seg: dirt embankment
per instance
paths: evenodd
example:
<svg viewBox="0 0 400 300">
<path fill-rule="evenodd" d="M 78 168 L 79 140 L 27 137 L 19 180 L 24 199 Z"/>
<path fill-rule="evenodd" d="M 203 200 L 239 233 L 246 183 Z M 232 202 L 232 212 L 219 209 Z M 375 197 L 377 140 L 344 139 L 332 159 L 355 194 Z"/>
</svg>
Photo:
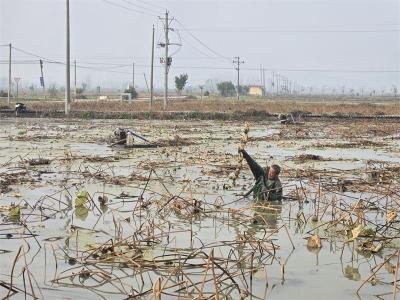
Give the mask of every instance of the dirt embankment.
<svg viewBox="0 0 400 300">
<path fill-rule="evenodd" d="M 275 101 L 261 100 L 223 100 L 219 99 L 206 101 L 190 100 L 173 100 L 168 103 L 167 111 L 163 111 L 163 105 L 162 101 L 156 101 L 151 109 L 147 101 L 122 102 L 118 101 L 88 101 L 80 100 L 72 103 L 70 117 L 93 119 L 199 119 L 230 120 L 253 119 L 263 120 L 274 119 L 281 113 L 285 114 L 292 113 L 297 116 L 339 118 L 400 118 L 400 106 L 392 103 L 380 104 L 362 103 L 320 102 Z M 60 101 L 32 101 L 27 103 L 28 112 L 19 114 L 22 117 L 65 117 L 64 110 L 64 103 Z M 0 116 L 14 116 L 15 112 L 11 109 L 0 111 Z"/>
</svg>

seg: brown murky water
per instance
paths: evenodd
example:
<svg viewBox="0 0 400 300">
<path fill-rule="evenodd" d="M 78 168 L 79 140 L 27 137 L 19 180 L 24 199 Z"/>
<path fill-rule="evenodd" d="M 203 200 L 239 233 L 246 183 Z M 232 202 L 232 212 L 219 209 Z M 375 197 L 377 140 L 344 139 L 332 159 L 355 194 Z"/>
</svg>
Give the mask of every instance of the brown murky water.
<svg viewBox="0 0 400 300">
<path fill-rule="evenodd" d="M 268 121 L 250 124 L 250 140 L 245 148 L 262 165 L 277 163 L 283 167 L 281 178 L 287 198 L 281 203 L 273 203 L 265 207 L 241 196 L 252 187 L 253 181 L 250 171 L 245 166 L 234 186 L 228 176 L 237 166 L 237 146 L 240 142 L 243 123 L 211 121 L 71 121 L 36 119 L 0 119 L 0 215 L 0 296 L 18 299 L 26 297 L 65 299 L 151 299 L 160 291 L 162 299 L 206 297 L 268 299 L 354 299 L 358 288 L 371 276 L 358 292 L 361 299 L 377 298 L 392 299 L 399 245 L 399 224 L 397 216 L 388 222 L 387 212 L 398 212 L 400 200 L 399 180 L 400 158 L 399 125 L 395 123 L 309 122 L 289 127 Z M 110 147 L 112 131 L 118 127 L 130 128 L 153 142 L 178 137 L 185 145 L 161 147 L 153 149 Z M 316 233 L 322 240 L 322 248 L 307 248 L 307 237 Z M 376 233 L 365 237 L 350 232 L 358 226 Z M 11 214 L 11 203 L 22 207 L 19 214 Z M 51 160 L 46 164 L 30 165 L 38 158 Z M 78 197 L 83 198 L 84 205 L 76 206 Z M 377 251 L 366 250 L 369 242 Z M 307 154 L 316 155 L 312 160 Z"/>
</svg>

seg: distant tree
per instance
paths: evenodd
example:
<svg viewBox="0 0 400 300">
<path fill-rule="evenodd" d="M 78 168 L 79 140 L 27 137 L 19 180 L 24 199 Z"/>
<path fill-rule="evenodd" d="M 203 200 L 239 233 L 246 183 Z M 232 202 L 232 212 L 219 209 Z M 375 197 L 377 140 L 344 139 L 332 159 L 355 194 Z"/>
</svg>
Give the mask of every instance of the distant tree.
<svg viewBox="0 0 400 300">
<path fill-rule="evenodd" d="M 188 75 L 186 74 L 182 74 L 180 75 L 175 77 L 175 86 L 179 96 L 180 94 L 181 96 L 182 91 L 187 83 L 188 77 Z"/>
<path fill-rule="evenodd" d="M 82 82 L 81 87 L 76 88 L 76 99 L 84 99 L 88 98 L 84 95 L 84 93 L 86 90 L 88 85 L 85 83 L 83 83 Z"/>
<path fill-rule="evenodd" d="M 48 89 L 49 96 L 52 98 L 56 98 L 58 93 L 58 90 L 55 84 L 51 84 Z"/>
<path fill-rule="evenodd" d="M 212 79 L 208 79 L 207 81 L 206 79 L 205 85 L 205 89 L 211 92 L 211 93 L 214 92 L 216 87 L 213 80 Z"/>
<path fill-rule="evenodd" d="M 0 91 L 0 97 L 8 97 L 8 92 L 1 90 Z"/>
<path fill-rule="evenodd" d="M 134 87 L 133 86 L 129 86 L 128 88 L 124 90 L 124 93 L 129 93 L 131 94 L 131 98 L 134 99 L 136 99 L 138 95 L 138 94 Z"/>
<path fill-rule="evenodd" d="M 29 87 L 29 89 L 31 93 L 32 97 L 34 95 L 35 87 L 32 83 Z"/>
<path fill-rule="evenodd" d="M 204 94 L 204 96 L 209 96 L 210 94 L 210 92 L 209 91 L 205 91 Z"/>
<path fill-rule="evenodd" d="M 87 85 L 86 83 L 82 83 L 81 86 L 81 87 L 76 88 L 76 94 L 80 96 L 83 95 L 84 92 L 86 91 Z"/>
<path fill-rule="evenodd" d="M 222 96 L 226 97 L 235 95 L 236 91 L 234 84 L 230 81 L 224 81 L 226 82 L 221 82 L 217 84 L 217 89 L 221 96 Z"/>
<path fill-rule="evenodd" d="M 86 91 L 88 87 L 88 84 L 84 82 L 81 84 L 81 86 L 84 92 L 85 91 Z"/>
<path fill-rule="evenodd" d="M 239 93 L 242 95 L 247 95 L 249 91 L 250 87 L 249 89 L 249 86 L 245 85 L 239 85 Z"/>
</svg>

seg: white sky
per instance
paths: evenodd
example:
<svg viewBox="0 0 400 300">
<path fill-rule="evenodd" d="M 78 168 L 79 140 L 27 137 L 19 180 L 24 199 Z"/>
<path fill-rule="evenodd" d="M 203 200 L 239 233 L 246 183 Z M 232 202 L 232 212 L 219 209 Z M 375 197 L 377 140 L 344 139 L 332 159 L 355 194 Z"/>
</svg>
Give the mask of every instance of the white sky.
<svg viewBox="0 0 400 300">
<path fill-rule="evenodd" d="M 170 42 L 183 43 L 181 48 L 171 46 L 171 52 L 179 50 L 173 57 L 173 64 L 170 71 L 171 87 L 175 75 L 186 72 L 189 76 L 189 82 L 194 88 L 210 79 L 214 81 L 231 80 L 235 82 L 236 74 L 232 64 L 233 56 L 240 56 L 245 62 L 241 75 L 241 82 L 247 84 L 260 84 L 260 64 L 266 68 L 267 87 L 270 80 L 272 70 L 306 87 L 312 86 L 316 89 L 338 90 L 342 87 L 358 89 L 387 89 L 400 84 L 400 54 L 400 1 L 378 0 L 290 0 L 238 1 L 220 0 L 208 1 L 186 0 L 164 1 L 138 0 L 70 0 L 71 28 L 71 58 L 81 67 L 97 68 L 97 70 L 78 68 L 78 86 L 83 80 L 92 86 L 113 87 L 122 87 L 132 80 L 131 65 L 134 59 L 136 65 L 135 84 L 141 87 L 145 86 L 143 72 L 149 80 L 152 24 L 156 26 L 156 43 L 163 40 L 162 25 L 156 16 L 162 16 L 166 7 L 179 22 L 172 22 L 171 26 L 179 31 L 170 32 Z M 0 0 L 0 45 L 11 43 L 16 48 L 30 52 L 52 60 L 65 61 L 65 0 Z M 40 69 L 38 59 L 14 49 L 13 59 L 27 63 L 13 65 L 13 77 L 21 77 L 23 84 L 34 83 L 39 86 Z M 53 82 L 63 85 L 65 76 L 64 65 L 44 63 L 44 75 L 46 84 Z M 8 47 L 0 47 L 0 87 L 6 85 L 8 70 Z M 163 74 L 159 60 L 164 49 L 156 49 L 155 70 L 155 86 L 162 87 Z M 362 72 L 336 72 L 332 71 L 366 71 Z"/>
</svg>

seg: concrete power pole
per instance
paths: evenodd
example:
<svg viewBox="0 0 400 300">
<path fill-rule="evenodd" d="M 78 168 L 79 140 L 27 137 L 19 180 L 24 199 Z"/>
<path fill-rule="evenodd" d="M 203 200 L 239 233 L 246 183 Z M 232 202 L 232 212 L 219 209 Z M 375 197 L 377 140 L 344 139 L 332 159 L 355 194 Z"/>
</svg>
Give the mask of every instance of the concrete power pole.
<svg viewBox="0 0 400 300">
<path fill-rule="evenodd" d="M 275 87 L 275 74 L 276 73 L 272 72 L 271 77 L 271 95 L 273 95 Z"/>
<path fill-rule="evenodd" d="M 204 86 L 200 86 L 199 89 L 200 87 L 201 95 L 201 102 L 203 99 L 203 92 Z"/>
<path fill-rule="evenodd" d="M 164 104 L 163 106 L 164 110 L 166 109 L 168 97 L 168 78 L 169 68 L 172 62 L 172 57 L 168 57 L 168 50 L 170 45 L 180 45 L 178 44 L 171 44 L 169 41 L 169 37 L 168 37 L 170 29 L 170 23 L 175 19 L 173 18 L 169 19 L 169 13 L 167 10 L 165 13 L 165 18 L 158 17 L 158 18 L 164 22 L 165 43 L 159 43 L 160 47 L 165 47 L 165 50 L 164 61 L 161 60 L 161 63 L 164 63 Z"/>
<path fill-rule="evenodd" d="M 260 85 L 262 88 L 262 96 L 265 96 L 266 93 L 265 88 L 265 70 L 261 64 L 260 67 Z"/>
<path fill-rule="evenodd" d="M 165 32 L 165 48 L 164 67 L 164 110 L 166 109 L 168 97 L 168 79 L 169 59 L 168 55 L 169 37 L 168 39 L 169 28 L 168 11 L 166 11 L 165 16 L 165 24 L 164 28 Z"/>
<path fill-rule="evenodd" d="M 77 93 L 77 69 L 76 60 L 74 60 L 74 93 L 76 99 Z"/>
<path fill-rule="evenodd" d="M 262 72 L 263 76 L 262 74 L 263 80 L 263 96 L 266 96 L 266 91 L 265 76 L 265 69 L 263 66 Z"/>
<path fill-rule="evenodd" d="M 235 57 L 235 60 L 234 58 L 233 62 L 236 66 L 235 68 L 237 71 L 237 100 L 241 99 L 240 98 L 240 94 L 239 90 L 240 86 L 239 82 L 240 80 L 240 64 L 243 64 L 244 62 L 245 61 L 240 61 L 240 57 Z"/>
<path fill-rule="evenodd" d="M 152 108 L 153 102 L 153 88 L 154 64 L 154 40 L 155 30 L 154 25 L 153 23 L 152 34 L 152 46 L 151 63 L 151 67 L 150 84 L 150 109 Z"/>
<path fill-rule="evenodd" d="M 280 93 L 280 76 L 278 73 L 276 76 L 277 83 L 276 87 L 277 87 L 276 91 L 277 97 Z"/>
<path fill-rule="evenodd" d="M 9 78 L 8 87 L 8 96 L 7 101 L 8 105 L 10 105 L 11 89 L 12 84 L 11 73 L 11 55 L 12 49 L 12 45 L 10 42 L 9 47 L 9 76 L 8 80 Z"/>
<path fill-rule="evenodd" d="M 44 82 L 43 67 L 43 63 L 42 59 L 40 59 L 40 63 L 41 75 L 40 82 L 43 89 L 43 95 L 45 95 L 45 86 Z"/>
<path fill-rule="evenodd" d="M 135 82 L 135 65 L 133 61 L 132 68 L 132 86 L 134 90 Z"/>
<path fill-rule="evenodd" d="M 69 116 L 70 108 L 71 97 L 70 92 L 70 34 L 69 13 L 69 0 L 66 0 L 66 80 L 65 101 L 65 114 Z"/>
</svg>

